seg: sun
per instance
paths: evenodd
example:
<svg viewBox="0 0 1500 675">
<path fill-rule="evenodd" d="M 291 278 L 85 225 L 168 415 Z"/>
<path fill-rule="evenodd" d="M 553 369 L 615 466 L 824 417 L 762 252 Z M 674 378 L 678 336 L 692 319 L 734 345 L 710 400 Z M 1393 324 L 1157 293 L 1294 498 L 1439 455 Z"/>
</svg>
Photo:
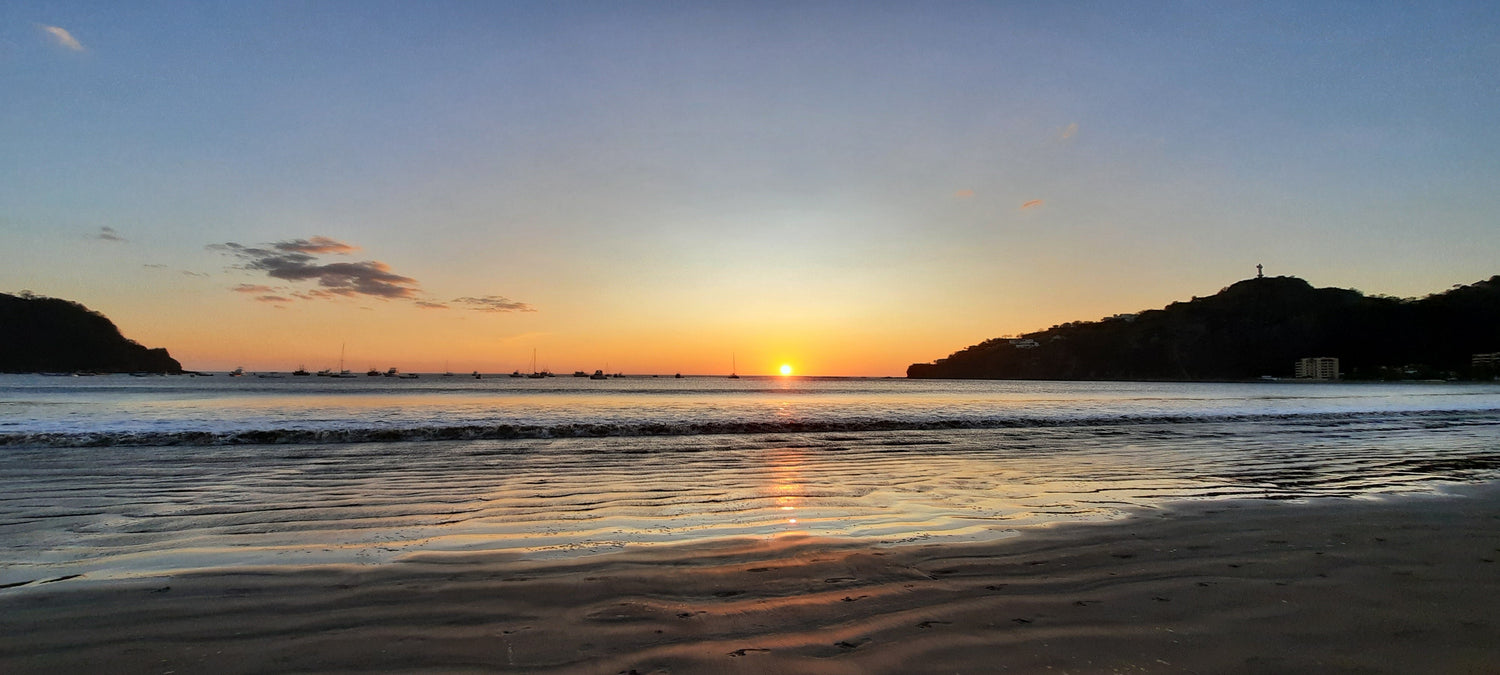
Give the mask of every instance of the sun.
<svg viewBox="0 0 1500 675">
<path fill-rule="evenodd" d="M 788 376 L 792 374 L 793 370 L 791 365 L 787 364 L 783 364 L 779 367 L 779 371 L 782 376 Z"/>
</svg>

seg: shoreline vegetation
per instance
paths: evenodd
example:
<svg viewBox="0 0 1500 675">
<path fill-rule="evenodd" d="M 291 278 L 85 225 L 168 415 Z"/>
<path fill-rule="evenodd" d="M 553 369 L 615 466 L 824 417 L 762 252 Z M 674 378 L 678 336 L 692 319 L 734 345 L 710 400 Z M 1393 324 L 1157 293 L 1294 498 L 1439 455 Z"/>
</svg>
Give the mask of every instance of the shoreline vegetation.
<svg viewBox="0 0 1500 675">
<path fill-rule="evenodd" d="M 130 373 L 183 374 L 181 365 L 163 348 L 148 348 L 124 337 L 113 323 L 103 315 L 75 302 L 23 293 L 19 295 L 0 294 L 0 373 Z"/>
<path fill-rule="evenodd" d="M 1348 380 L 1491 380 L 1500 374 L 1493 365 L 1473 366 L 1473 355 L 1500 351 L 1500 280 L 1500 275 L 1416 300 L 1364 295 L 1355 289 L 1315 288 L 1297 277 L 1263 277 L 1239 281 L 1214 295 L 1171 304 L 1162 309 L 1119 315 L 1092 322 L 1071 322 L 1019 336 L 987 340 L 930 363 L 913 364 L 906 369 L 908 378 L 1133 381 L 1237 381 L 1293 377 L 1294 362 L 1305 357 L 1336 357 Z"/>
<path fill-rule="evenodd" d="M 661 547 L 544 562 L 494 554 L 420 554 L 390 564 L 229 569 L 144 578 L 49 585 L 46 579 L 0 590 L 0 664 L 6 672 L 208 672 L 452 670 L 570 673 L 762 672 L 808 673 L 1037 671 L 1306 672 L 1476 672 L 1493 667 L 1500 639 L 1491 601 L 1500 593 L 1500 488 L 1491 484 L 1447 488 L 1455 494 L 1291 502 L 1203 501 L 1141 511 L 1121 520 L 1030 529 L 992 543 L 884 547 L 792 536 Z"/>
</svg>

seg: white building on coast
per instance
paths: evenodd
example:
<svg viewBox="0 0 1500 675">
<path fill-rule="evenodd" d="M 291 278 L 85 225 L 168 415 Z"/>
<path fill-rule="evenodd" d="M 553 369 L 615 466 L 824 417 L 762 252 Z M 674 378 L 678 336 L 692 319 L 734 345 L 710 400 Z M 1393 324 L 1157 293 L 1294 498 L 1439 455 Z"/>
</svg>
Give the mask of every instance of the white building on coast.
<svg viewBox="0 0 1500 675">
<path fill-rule="evenodd" d="M 1327 380 L 1340 380 L 1339 359 L 1335 357 L 1307 357 L 1298 360 L 1295 365 L 1295 378 L 1300 379 Z"/>
</svg>

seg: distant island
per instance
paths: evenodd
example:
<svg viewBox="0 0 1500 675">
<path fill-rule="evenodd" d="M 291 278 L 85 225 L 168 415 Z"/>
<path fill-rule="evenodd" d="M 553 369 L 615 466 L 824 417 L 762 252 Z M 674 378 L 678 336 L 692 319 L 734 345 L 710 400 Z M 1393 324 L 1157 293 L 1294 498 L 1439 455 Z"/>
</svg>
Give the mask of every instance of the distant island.
<svg viewBox="0 0 1500 675">
<path fill-rule="evenodd" d="M 1500 276 L 1418 299 L 1367 296 L 1356 290 L 1314 287 L 1297 277 L 1259 277 L 1237 282 L 1214 295 L 1135 314 L 1124 314 L 1090 322 L 1074 322 L 1015 337 L 986 340 L 931 363 L 912 364 L 907 371 L 908 378 L 1099 380 L 1241 380 L 1265 377 L 1293 377 L 1296 361 L 1310 357 L 1337 357 L 1344 379 L 1490 379 L 1496 375 L 1494 360 L 1474 355 L 1500 353 L 1500 280 Z"/>
<path fill-rule="evenodd" d="M 77 303 L 60 299 L 37 296 L 24 292 L 19 295 L 0 294 L 0 373 L 67 372 L 119 373 L 132 372 L 175 374 L 183 372 L 180 364 L 161 348 L 151 349 L 125 338 L 108 318 Z"/>
</svg>

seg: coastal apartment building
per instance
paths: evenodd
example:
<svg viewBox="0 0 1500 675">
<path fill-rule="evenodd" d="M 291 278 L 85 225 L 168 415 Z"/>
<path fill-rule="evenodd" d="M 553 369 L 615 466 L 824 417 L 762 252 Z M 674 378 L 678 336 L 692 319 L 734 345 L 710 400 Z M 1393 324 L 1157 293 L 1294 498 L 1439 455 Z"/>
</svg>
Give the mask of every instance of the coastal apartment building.
<svg viewBox="0 0 1500 675">
<path fill-rule="evenodd" d="M 1300 379 L 1329 380 L 1340 380 L 1339 365 L 1339 359 L 1335 357 L 1307 357 L 1298 360 L 1295 365 L 1295 378 Z"/>
</svg>

